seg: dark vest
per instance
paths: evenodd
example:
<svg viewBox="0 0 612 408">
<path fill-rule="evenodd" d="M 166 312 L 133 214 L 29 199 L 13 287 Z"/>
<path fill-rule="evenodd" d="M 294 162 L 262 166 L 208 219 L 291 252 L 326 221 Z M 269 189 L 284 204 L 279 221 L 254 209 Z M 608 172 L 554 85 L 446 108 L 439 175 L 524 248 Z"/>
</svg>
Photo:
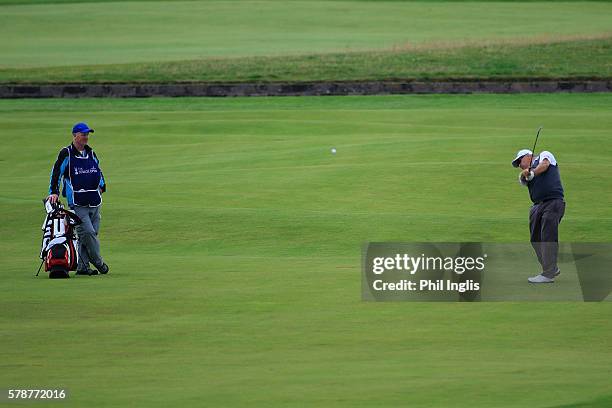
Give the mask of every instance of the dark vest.
<svg viewBox="0 0 612 408">
<path fill-rule="evenodd" d="M 70 182 L 72 186 L 73 199 L 73 203 L 78 206 L 85 206 L 96 207 L 101 204 L 101 195 L 99 191 L 99 186 L 101 178 L 101 172 L 95 159 L 94 159 L 92 150 L 86 150 L 86 156 L 81 156 L 77 150 L 70 146 L 69 149 L 69 168 Z"/>
<path fill-rule="evenodd" d="M 546 171 L 535 178 L 527 184 L 529 191 L 530 197 L 533 203 L 537 203 L 543 201 L 553 199 L 564 198 L 564 190 L 561 181 L 558 166 L 550 164 Z M 532 169 L 534 169 L 539 163 L 539 158 L 533 162 Z"/>
</svg>

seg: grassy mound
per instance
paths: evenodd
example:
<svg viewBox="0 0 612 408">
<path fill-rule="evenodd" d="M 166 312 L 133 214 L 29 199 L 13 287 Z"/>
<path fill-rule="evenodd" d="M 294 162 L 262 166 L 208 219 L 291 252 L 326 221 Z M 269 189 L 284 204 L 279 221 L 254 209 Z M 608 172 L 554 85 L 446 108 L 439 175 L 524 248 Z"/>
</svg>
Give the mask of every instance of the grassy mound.
<svg viewBox="0 0 612 408">
<path fill-rule="evenodd" d="M 367 80 L 453 77 L 458 78 L 541 77 L 548 78 L 571 77 L 610 77 L 612 54 L 610 50 L 610 19 L 612 4 L 603 2 L 519 2 L 460 2 L 268 1 L 246 2 L 225 1 L 205 2 L 195 1 L 103 2 L 0 5 L 0 33 L 5 41 L 0 42 L 0 82 L 96 82 L 267 81 Z"/>
</svg>

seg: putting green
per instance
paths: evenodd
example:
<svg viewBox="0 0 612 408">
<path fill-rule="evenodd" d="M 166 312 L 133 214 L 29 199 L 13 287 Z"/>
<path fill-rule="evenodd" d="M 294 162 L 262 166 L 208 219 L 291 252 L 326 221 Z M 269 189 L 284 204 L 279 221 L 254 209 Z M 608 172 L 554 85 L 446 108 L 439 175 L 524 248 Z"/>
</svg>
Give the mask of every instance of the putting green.
<svg viewBox="0 0 612 408">
<path fill-rule="evenodd" d="M 67 387 L 72 393 L 66 406 L 342 406 L 501 407 L 608 406 L 612 401 L 610 303 L 369 303 L 360 301 L 360 247 L 364 241 L 472 241 L 521 242 L 527 240 L 528 198 L 509 163 L 517 149 L 531 145 L 536 127 L 544 125 L 539 146 L 557 155 L 569 205 L 560 230 L 562 241 L 605 242 L 611 241 L 612 161 L 610 95 L 547 95 L 399 96 L 367 97 L 91 100 L 0 100 L 0 287 L 3 294 L 0 304 L 0 383 L 5 387 Z M 45 197 L 50 167 L 60 147 L 69 143 L 71 124 L 84 120 L 97 130 L 92 140 L 109 184 L 103 209 L 101 240 L 111 275 L 56 281 L 35 277 L 43 211 L 40 199 Z M 522 280 L 535 271 L 516 271 L 516 278 Z"/>
</svg>

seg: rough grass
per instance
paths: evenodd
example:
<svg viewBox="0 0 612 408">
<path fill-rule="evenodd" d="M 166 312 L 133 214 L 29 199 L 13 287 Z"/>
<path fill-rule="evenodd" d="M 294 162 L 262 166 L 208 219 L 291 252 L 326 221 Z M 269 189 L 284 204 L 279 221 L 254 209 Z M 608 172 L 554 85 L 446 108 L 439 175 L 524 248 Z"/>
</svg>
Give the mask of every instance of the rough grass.
<svg viewBox="0 0 612 408">
<path fill-rule="evenodd" d="M 515 40 L 498 43 L 490 41 L 481 46 L 470 42 L 459 44 L 437 43 L 414 45 L 403 45 L 392 50 L 335 54 L 326 54 L 285 57 L 259 57 L 192 60 L 160 63 L 146 63 L 22 69 L 0 69 L 0 82 L 9 83 L 116 82 L 185 82 L 326 81 L 410 79 L 458 79 L 543 78 L 547 79 L 564 78 L 612 78 L 612 37 L 578 39 L 574 37 L 558 38 L 541 37 L 534 39 Z"/>
</svg>

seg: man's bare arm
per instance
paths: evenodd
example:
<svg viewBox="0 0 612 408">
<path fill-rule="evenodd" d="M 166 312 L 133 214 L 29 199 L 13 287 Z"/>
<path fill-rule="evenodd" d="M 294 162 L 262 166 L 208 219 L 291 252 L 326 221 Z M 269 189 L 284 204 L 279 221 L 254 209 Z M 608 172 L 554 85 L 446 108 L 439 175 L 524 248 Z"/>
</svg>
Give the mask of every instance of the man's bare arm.
<svg viewBox="0 0 612 408">
<path fill-rule="evenodd" d="M 543 173 L 547 170 L 550 165 L 550 161 L 546 158 L 544 158 L 533 171 L 534 171 L 535 176 L 537 176 Z"/>
<path fill-rule="evenodd" d="M 529 175 L 530 171 L 533 171 L 535 177 L 543 173 L 547 170 L 550 165 L 550 161 L 546 158 L 544 158 L 538 165 L 535 169 L 531 170 L 529 169 L 525 169 L 522 171 L 522 175 L 525 179 L 529 180 Z"/>
</svg>

